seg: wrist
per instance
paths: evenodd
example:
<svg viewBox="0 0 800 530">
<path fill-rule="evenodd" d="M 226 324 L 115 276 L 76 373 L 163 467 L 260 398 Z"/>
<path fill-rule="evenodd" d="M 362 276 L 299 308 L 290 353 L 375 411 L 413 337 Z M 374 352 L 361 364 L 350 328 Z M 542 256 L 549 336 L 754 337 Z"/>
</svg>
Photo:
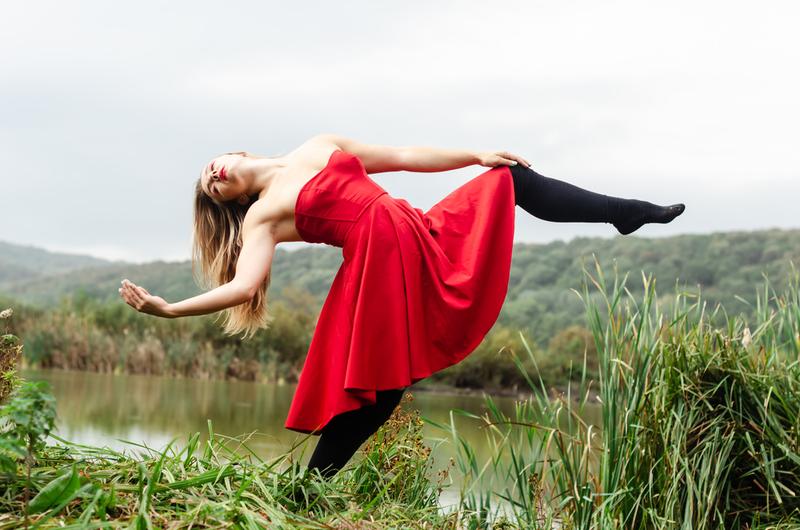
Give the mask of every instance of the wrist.
<svg viewBox="0 0 800 530">
<path fill-rule="evenodd" d="M 176 318 L 181 316 L 178 311 L 174 304 L 170 303 L 166 305 L 165 312 L 165 316 L 168 318 Z"/>
</svg>

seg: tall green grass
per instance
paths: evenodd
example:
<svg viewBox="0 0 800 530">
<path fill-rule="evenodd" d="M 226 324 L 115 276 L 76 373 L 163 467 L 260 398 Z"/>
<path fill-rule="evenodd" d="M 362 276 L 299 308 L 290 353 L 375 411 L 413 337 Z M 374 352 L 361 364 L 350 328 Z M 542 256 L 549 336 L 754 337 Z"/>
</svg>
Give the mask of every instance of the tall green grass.
<svg viewBox="0 0 800 530">
<path fill-rule="evenodd" d="M 757 319 L 750 323 L 724 314 L 722 307 L 710 309 L 698 296 L 677 292 L 674 299 L 658 299 L 653 278 L 644 276 L 642 293 L 631 293 L 616 273 L 608 280 L 598 266 L 587 275 L 580 293 L 599 357 L 599 382 L 581 378 L 578 396 L 561 395 L 551 399 L 536 372 L 527 375 L 534 397 L 518 403 L 512 417 L 504 415 L 487 396 L 488 413 L 482 417 L 455 411 L 482 423 L 494 454 L 488 462 L 481 462 L 458 432 L 454 414 L 449 425 L 434 424 L 449 433 L 458 447 L 457 469 L 465 476 L 460 503 L 473 527 L 488 528 L 512 524 L 523 528 L 631 529 L 800 528 L 800 284 L 796 270 L 787 292 L 774 293 L 767 280 L 756 298 Z M 600 425 L 588 424 L 582 419 L 591 403 L 599 401 L 602 412 Z M 537 362 L 524 337 L 520 336 L 528 360 Z M 513 354 L 520 369 L 524 358 Z M 586 359 L 577 370 L 586 373 Z"/>
<path fill-rule="evenodd" d="M 430 450 L 423 442 L 419 412 L 406 406 L 398 407 L 386 425 L 372 438 L 360 456 L 332 479 L 325 480 L 301 464 L 297 450 L 265 461 L 248 448 L 251 435 L 227 437 L 214 432 L 210 424 L 205 441 L 196 432 L 179 448 L 172 442 L 161 450 L 130 442 L 133 451 L 120 451 L 77 444 L 55 437 L 58 443 L 37 452 L 29 481 L 37 496 L 25 510 L 25 473 L 0 474 L 0 529 L 24 527 L 26 510 L 31 528 L 249 528 L 454 528 L 456 515 L 439 511 L 438 499 L 446 473 L 432 477 Z"/>
</svg>

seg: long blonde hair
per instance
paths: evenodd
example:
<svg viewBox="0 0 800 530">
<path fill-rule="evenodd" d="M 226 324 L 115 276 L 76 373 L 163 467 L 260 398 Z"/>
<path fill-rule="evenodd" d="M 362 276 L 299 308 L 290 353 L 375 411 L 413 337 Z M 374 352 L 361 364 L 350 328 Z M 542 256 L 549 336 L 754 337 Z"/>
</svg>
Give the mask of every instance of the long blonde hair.
<svg viewBox="0 0 800 530">
<path fill-rule="evenodd" d="M 237 260 L 242 247 L 241 228 L 250 203 L 243 205 L 234 200 L 222 203 L 214 200 L 203 192 L 201 184 L 202 176 L 195 185 L 192 255 L 192 271 L 195 281 L 204 288 L 214 288 L 229 282 L 234 279 Z M 243 333 L 245 339 L 251 336 L 259 329 L 266 329 L 275 317 L 268 312 L 267 295 L 271 274 L 268 274 L 265 280 L 250 301 L 224 310 L 223 328 L 225 333 L 229 335 Z M 245 156 L 253 156 L 246 152 L 227 153 Z"/>
</svg>

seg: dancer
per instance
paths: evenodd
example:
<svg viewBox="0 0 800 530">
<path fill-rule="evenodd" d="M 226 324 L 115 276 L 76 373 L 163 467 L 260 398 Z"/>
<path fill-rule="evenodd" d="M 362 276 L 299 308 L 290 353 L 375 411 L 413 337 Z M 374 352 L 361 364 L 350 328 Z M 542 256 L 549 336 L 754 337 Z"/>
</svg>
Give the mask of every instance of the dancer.
<svg viewBox="0 0 800 530">
<path fill-rule="evenodd" d="M 327 244 L 342 248 L 343 259 L 320 313 L 285 425 L 288 429 L 320 436 L 308 467 L 331 477 L 347 463 L 360 445 L 387 420 L 409 385 L 462 360 L 475 349 L 497 319 L 507 291 L 513 245 L 515 204 L 534 216 L 548 221 L 610 223 L 622 234 L 629 234 L 648 223 L 668 223 L 684 211 L 684 204 L 665 206 L 595 193 L 536 173 L 525 158 L 505 151 L 475 151 L 369 145 L 336 135 L 317 135 L 287 155 L 266 158 L 245 152 L 228 153 L 214 158 L 203 169 L 195 188 L 193 261 L 214 288 L 205 293 L 173 304 L 124 279 L 120 293 L 125 302 L 141 312 L 169 318 L 225 311 L 224 331 L 248 336 L 270 323 L 266 297 L 275 245 L 292 240 Z M 388 171 L 436 172 L 477 165 L 491 168 L 463 184 L 425 212 L 381 188 L 368 175 Z"/>
</svg>

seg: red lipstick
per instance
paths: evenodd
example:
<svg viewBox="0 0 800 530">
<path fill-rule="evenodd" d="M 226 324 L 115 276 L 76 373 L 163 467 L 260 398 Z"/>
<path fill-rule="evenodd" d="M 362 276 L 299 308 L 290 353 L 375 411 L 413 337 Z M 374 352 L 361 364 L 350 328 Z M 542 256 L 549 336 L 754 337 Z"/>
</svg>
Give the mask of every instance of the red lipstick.
<svg viewBox="0 0 800 530">
<path fill-rule="evenodd" d="M 222 181 L 225 182 L 227 181 L 226 170 L 226 169 L 224 166 L 220 168 L 219 172 L 219 176 Z"/>
</svg>

